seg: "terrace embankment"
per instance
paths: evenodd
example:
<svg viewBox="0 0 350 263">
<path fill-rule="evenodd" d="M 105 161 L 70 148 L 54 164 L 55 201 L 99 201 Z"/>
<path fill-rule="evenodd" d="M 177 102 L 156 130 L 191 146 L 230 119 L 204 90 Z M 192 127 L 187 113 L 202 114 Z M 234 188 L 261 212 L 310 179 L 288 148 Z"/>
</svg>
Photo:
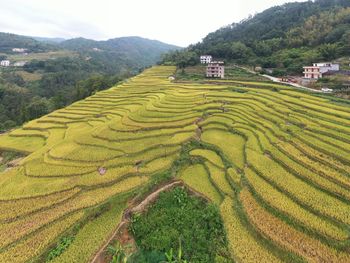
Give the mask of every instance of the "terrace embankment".
<svg viewBox="0 0 350 263">
<path fill-rule="evenodd" d="M 342 100 L 319 96 L 282 85 L 256 79 L 237 79 L 224 84 L 219 80 L 202 83 L 194 82 L 178 83 L 169 81 L 168 77 L 174 74 L 175 66 L 158 66 L 146 70 L 141 74 L 123 83 L 33 121 L 26 123 L 23 127 L 0 136 L 0 150 L 27 153 L 17 167 L 0 173 L 0 186 L 0 262 L 21 263 L 36 260 L 67 234 L 67 230 L 87 217 L 88 221 L 77 232 L 71 244 L 52 259 L 52 263 L 89 262 L 112 235 L 126 208 L 129 195 L 154 185 L 158 175 L 170 170 L 174 164 L 182 167 L 171 177 L 183 180 L 186 184 L 207 197 L 220 208 L 229 243 L 231 257 L 238 262 L 294 262 L 317 261 L 350 262 L 350 127 L 350 108 Z M 276 229 L 269 229 L 262 225 L 262 218 L 267 218 Z M 297 236 L 300 242 L 287 244 L 286 240 Z M 94 217 L 88 217 L 93 210 L 98 210 Z M 139 199 L 133 206 L 141 204 Z"/>
</svg>

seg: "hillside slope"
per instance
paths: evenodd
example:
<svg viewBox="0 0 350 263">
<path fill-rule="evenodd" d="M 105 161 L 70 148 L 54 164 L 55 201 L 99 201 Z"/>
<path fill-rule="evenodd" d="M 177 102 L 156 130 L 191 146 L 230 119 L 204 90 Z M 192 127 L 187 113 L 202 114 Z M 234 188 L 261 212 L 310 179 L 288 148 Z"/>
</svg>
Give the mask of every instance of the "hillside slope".
<svg viewBox="0 0 350 263">
<path fill-rule="evenodd" d="M 201 54 L 210 54 L 215 57 L 244 64 L 257 65 L 269 68 L 278 68 L 291 73 L 302 73 L 302 66 L 316 61 L 329 60 L 350 55 L 350 2 L 346 0 L 318 0 L 314 1 L 289 3 L 273 7 L 240 22 L 223 27 L 216 31 L 208 34 L 200 43 L 189 46 L 187 50 L 188 64 L 194 63 L 192 51 L 197 56 Z M 171 54 L 164 60 L 176 61 L 183 60 L 179 54 Z"/>
<path fill-rule="evenodd" d="M 349 243 L 350 209 L 350 109 L 339 100 L 319 97 L 281 85 L 265 82 L 235 81 L 210 84 L 169 82 L 168 77 L 174 73 L 175 67 L 158 66 L 150 69 L 120 85 L 104 91 L 28 123 L 21 128 L 0 136 L 0 151 L 20 151 L 28 156 L 17 166 L 0 174 L 0 261 L 16 263 L 36 260 L 43 263 L 50 256 L 53 262 L 88 262 L 116 228 L 129 199 L 173 177 L 180 178 L 188 185 L 205 195 L 217 205 L 220 210 L 228 237 L 230 256 L 237 262 L 350 262 Z M 54 245 L 58 239 L 70 241 L 68 245 Z"/>
<path fill-rule="evenodd" d="M 0 67 L 0 133 L 27 121 L 41 116 L 51 111 L 65 106 L 75 101 L 89 96 L 95 92 L 112 86 L 119 81 L 136 74 L 144 68 L 155 64 L 160 60 L 161 54 L 179 48 L 158 41 L 135 37 L 128 37 L 112 39 L 105 41 L 97 41 L 80 38 L 63 41 L 60 39 L 34 38 L 4 33 L 0 33 L 0 60 L 9 59 L 12 65 L 19 61 L 25 61 L 26 65 L 22 67 Z M 12 48 L 26 48 L 26 52 L 21 53 L 12 51 Z"/>
<path fill-rule="evenodd" d="M 8 33 L 4 33 L 0 32 L 0 53 L 15 53 L 11 51 L 14 48 L 23 48 L 27 49 L 28 52 L 44 52 L 48 51 L 57 50 L 57 49 L 58 48 L 53 45 L 47 43 L 43 43 L 34 39 L 35 38 Z"/>
<path fill-rule="evenodd" d="M 159 41 L 146 39 L 139 37 L 123 37 L 106 40 L 107 41 L 97 41 L 89 39 L 81 38 L 72 39 L 61 42 L 59 46 L 65 49 L 72 50 L 91 57 L 93 59 L 104 64 L 104 66 L 109 67 L 113 70 L 112 65 L 118 64 L 120 68 L 130 67 L 128 68 L 141 68 L 153 65 L 159 61 L 162 54 L 170 51 L 179 49 L 179 47 L 163 43 Z"/>
</svg>

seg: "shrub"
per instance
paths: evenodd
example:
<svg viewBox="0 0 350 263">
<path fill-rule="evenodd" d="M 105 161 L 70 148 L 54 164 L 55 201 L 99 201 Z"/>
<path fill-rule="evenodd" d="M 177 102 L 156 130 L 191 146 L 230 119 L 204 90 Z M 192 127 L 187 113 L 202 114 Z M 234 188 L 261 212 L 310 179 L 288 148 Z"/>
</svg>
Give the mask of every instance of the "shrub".
<svg viewBox="0 0 350 263">
<path fill-rule="evenodd" d="M 137 243 L 141 250 L 147 252 L 137 257 L 149 258 L 152 255 L 161 255 L 157 252 L 168 253 L 172 249 L 174 255 L 177 255 L 180 248 L 179 238 L 181 243 L 183 259 L 193 262 L 214 262 L 216 255 L 226 251 L 225 247 L 226 243 L 225 233 L 219 211 L 215 205 L 206 203 L 204 200 L 189 195 L 185 189 L 179 188 L 175 188 L 174 190 L 162 193 L 156 203 L 143 215 L 135 215 L 132 220 L 131 230 L 135 237 Z M 144 261 L 147 262 L 155 262 L 153 261 Z"/>
</svg>

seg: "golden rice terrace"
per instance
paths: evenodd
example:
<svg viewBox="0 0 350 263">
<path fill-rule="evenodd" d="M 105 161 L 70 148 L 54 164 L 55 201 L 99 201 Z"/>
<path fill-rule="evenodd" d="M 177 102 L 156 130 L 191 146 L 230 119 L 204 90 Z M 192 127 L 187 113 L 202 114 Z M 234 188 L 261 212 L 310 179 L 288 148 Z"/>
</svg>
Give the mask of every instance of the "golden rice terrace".
<svg viewBox="0 0 350 263">
<path fill-rule="evenodd" d="M 172 169 L 171 176 L 184 181 L 188 186 L 205 195 L 219 206 L 227 234 L 231 256 L 236 262 L 283 262 L 295 260 L 311 262 L 350 262 L 350 107 L 286 87 L 265 82 L 234 82 L 227 84 L 173 83 L 167 78 L 175 72 L 175 67 L 159 66 L 150 69 L 124 83 L 26 124 L 21 128 L 0 136 L 0 150 L 23 152 L 27 155 L 18 166 L 0 174 L 0 262 L 25 262 L 39 259 L 67 230 L 84 221 L 84 225 L 77 231 L 73 243 L 60 255 L 50 262 L 89 262 L 117 227 L 129 196 L 148 190 L 158 182 L 158 175 L 169 170 L 183 156 L 186 145 L 193 145 L 186 157 L 195 161 L 186 162 L 178 169 Z M 118 201 L 111 210 L 101 208 L 111 197 Z M 98 217 L 86 217 L 93 210 L 100 209 Z"/>
</svg>

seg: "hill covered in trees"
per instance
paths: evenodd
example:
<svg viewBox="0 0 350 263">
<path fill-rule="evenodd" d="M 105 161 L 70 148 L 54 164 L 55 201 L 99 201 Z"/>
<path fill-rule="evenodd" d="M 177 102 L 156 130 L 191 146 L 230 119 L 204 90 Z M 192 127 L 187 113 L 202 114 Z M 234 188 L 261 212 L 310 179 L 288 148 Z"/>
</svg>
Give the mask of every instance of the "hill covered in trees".
<svg viewBox="0 0 350 263">
<path fill-rule="evenodd" d="M 107 40 L 105 41 L 98 41 L 82 38 L 77 38 L 64 41 L 59 44 L 60 47 L 70 50 L 75 51 L 88 56 L 97 62 L 105 71 L 113 73 L 124 68 L 142 68 L 154 64 L 160 60 L 161 54 L 173 50 L 179 49 L 179 47 L 173 45 L 169 45 L 155 40 L 151 40 L 139 37 L 122 37 Z"/>
<path fill-rule="evenodd" d="M 207 53 L 219 58 L 243 64 L 257 65 L 268 68 L 276 68 L 289 73 L 300 73 L 303 65 L 322 60 L 332 60 L 339 57 L 350 55 L 350 0 L 317 0 L 305 2 L 291 3 L 273 7 L 240 22 L 229 25 L 209 34 L 199 43 L 189 46 L 185 51 L 171 53 L 164 57 L 164 62 L 175 62 L 180 66 L 191 65 L 198 62 L 198 55 Z"/>
<path fill-rule="evenodd" d="M 5 33 L 0 33 L 0 59 L 9 59 L 12 64 L 17 61 L 27 61 L 24 67 L 18 67 L 0 68 L 0 131 L 4 131 L 27 121 L 41 116 L 51 111 L 68 105 L 75 101 L 91 95 L 97 91 L 110 87 L 120 81 L 137 73 L 144 68 L 157 63 L 160 59 L 162 53 L 179 48 L 158 41 L 135 37 L 116 38 L 105 41 L 97 41 L 81 38 L 62 41 L 56 41 L 45 38 L 28 37 Z M 22 53 L 14 52 L 12 48 L 22 48 L 27 49 Z"/>
<path fill-rule="evenodd" d="M 26 49 L 30 52 L 43 52 L 55 50 L 59 49 L 53 45 L 39 41 L 35 40 L 34 38 L 8 33 L 4 33 L 0 32 L 0 52 L 9 54 L 14 53 L 12 50 L 14 48 L 22 48 Z"/>
</svg>

